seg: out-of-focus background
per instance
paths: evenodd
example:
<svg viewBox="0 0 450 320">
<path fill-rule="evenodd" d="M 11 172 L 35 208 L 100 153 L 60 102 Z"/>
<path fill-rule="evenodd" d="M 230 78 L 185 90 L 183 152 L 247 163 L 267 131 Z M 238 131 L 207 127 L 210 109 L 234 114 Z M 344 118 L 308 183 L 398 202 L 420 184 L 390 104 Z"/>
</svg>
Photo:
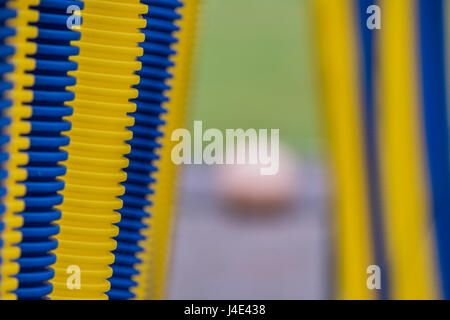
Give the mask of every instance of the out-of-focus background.
<svg viewBox="0 0 450 320">
<path fill-rule="evenodd" d="M 261 176 L 257 167 L 248 165 L 186 166 L 181 177 L 169 298 L 227 299 L 423 299 L 450 298 L 450 167 L 448 66 L 449 60 L 450 0 L 345 0 L 205 0 L 201 12 L 194 79 L 192 88 L 188 127 L 196 120 L 203 120 L 203 128 L 234 129 L 280 129 L 280 171 L 274 176 Z"/>
<path fill-rule="evenodd" d="M 281 139 L 297 151 L 306 156 L 315 156 L 320 153 L 319 118 L 317 107 L 317 85 L 315 75 L 315 63 L 311 46 L 312 29 L 310 5 L 307 0 L 205 0 L 201 12 L 193 96 L 190 114 L 191 120 L 203 120 L 204 126 L 222 129 L 231 128 L 280 128 Z"/>
<path fill-rule="evenodd" d="M 249 209 L 231 205 L 226 193 L 239 176 L 225 167 L 185 166 L 181 177 L 172 269 L 168 298 L 175 299 L 318 299 L 329 297 L 330 262 L 328 248 L 329 235 L 326 202 L 327 192 L 322 161 L 322 141 L 317 103 L 317 80 L 314 76 L 315 63 L 310 40 L 311 32 L 306 0 L 205 0 L 202 6 L 197 51 L 189 125 L 195 120 L 202 120 L 204 128 L 256 128 L 279 128 L 282 147 L 281 161 L 289 172 L 281 172 L 291 189 L 280 193 L 288 199 L 294 199 L 285 206 L 266 212 L 264 206 Z M 257 180 L 270 188 L 271 180 Z M 243 186 L 241 192 L 250 186 Z"/>
</svg>

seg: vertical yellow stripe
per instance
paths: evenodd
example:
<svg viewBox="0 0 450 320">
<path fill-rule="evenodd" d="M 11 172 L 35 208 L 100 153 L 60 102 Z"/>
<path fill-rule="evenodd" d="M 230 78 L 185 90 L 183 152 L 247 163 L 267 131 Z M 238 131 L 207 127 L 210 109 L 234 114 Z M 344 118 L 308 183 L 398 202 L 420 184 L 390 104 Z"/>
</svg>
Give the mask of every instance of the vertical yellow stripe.
<svg viewBox="0 0 450 320">
<path fill-rule="evenodd" d="M 366 270 L 368 266 L 372 264 L 372 248 L 370 240 L 371 235 L 369 215 L 363 143 L 363 133 L 361 121 L 359 83 L 357 68 L 358 64 L 358 59 L 356 43 L 356 35 L 357 27 L 354 22 L 353 1 L 349 0 L 332 1 L 328 0 L 312 0 L 316 14 L 315 18 L 322 82 L 324 108 L 332 161 L 332 170 L 335 178 L 336 198 L 332 213 L 335 217 L 337 278 L 338 299 L 369 299 L 374 297 L 372 291 L 368 290 L 366 285 L 367 277 Z"/>
<path fill-rule="evenodd" d="M 435 280 L 433 276 L 433 258 L 430 234 L 429 208 L 426 177 L 424 171 L 424 148 L 421 133 L 423 132 L 419 116 L 419 94 L 417 68 L 415 21 L 415 1 L 407 0 L 383 0 L 381 4 L 383 15 L 383 25 L 380 35 L 380 68 L 379 87 L 380 91 L 379 102 L 379 129 L 382 185 L 385 208 L 385 225 L 388 247 L 387 254 L 391 272 L 391 283 L 392 297 L 396 299 L 427 299 L 436 297 Z"/>
<path fill-rule="evenodd" d="M 140 81 L 135 72 L 141 68 L 141 64 L 136 58 L 144 53 L 138 44 L 146 39 L 140 28 L 145 27 L 146 23 L 142 16 L 149 9 L 138 0 L 121 1 L 109 1 L 85 0 L 81 14 L 83 22 L 80 28 L 81 38 L 71 44 L 81 49 L 79 55 L 70 58 L 78 63 L 78 70 L 68 73 L 78 79 L 76 85 L 68 89 L 75 93 L 75 99 L 70 103 L 74 110 L 73 114 L 65 119 L 72 124 L 71 130 L 66 133 L 71 138 L 70 145 L 64 148 L 68 153 L 68 159 L 62 163 L 67 167 L 67 173 L 62 179 L 65 183 L 65 188 L 62 192 L 64 199 L 59 208 L 62 212 L 62 218 L 56 222 L 60 227 L 60 233 L 55 237 L 58 241 L 58 247 L 54 252 L 57 258 L 54 268 L 56 276 L 50 281 L 55 286 L 50 298 L 56 300 L 89 299 L 100 300 L 109 298 L 105 293 L 111 288 L 108 279 L 112 274 L 111 265 L 116 257 L 112 252 L 118 246 L 113 238 L 118 235 L 119 229 L 114 224 L 120 221 L 120 214 L 116 211 L 122 208 L 122 200 L 117 197 L 124 195 L 124 188 L 120 183 L 126 180 L 126 174 L 123 170 L 128 164 L 125 154 L 130 152 L 130 147 L 125 141 L 132 139 L 132 133 L 127 127 L 133 125 L 134 119 L 127 113 L 136 111 L 136 105 L 129 101 L 137 97 L 138 93 L 132 86 Z M 73 265 L 80 269 L 80 288 L 70 288 L 66 283 Z"/>
</svg>

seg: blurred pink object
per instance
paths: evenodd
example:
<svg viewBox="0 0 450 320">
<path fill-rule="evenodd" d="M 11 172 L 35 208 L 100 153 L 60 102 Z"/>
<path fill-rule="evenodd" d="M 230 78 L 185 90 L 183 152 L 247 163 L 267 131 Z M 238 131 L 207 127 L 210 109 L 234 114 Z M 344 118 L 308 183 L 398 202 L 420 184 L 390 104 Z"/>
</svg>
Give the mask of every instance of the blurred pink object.
<svg viewBox="0 0 450 320">
<path fill-rule="evenodd" d="M 277 212 L 291 204 L 295 197 L 298 193 L 300 173 L 300 163 L 286 147 L 280 149 L 279 160 L 279 169 L 277 174 L 273 175 L 261 175 L 260 168 L 266 166 L 258 164 L 254 165 L 246 164 L 224 165 L 218 166 L 217 185 L 218 191 L 220 196 L 226 204 L 246 213 L 273 213 Z"/>
</svg>

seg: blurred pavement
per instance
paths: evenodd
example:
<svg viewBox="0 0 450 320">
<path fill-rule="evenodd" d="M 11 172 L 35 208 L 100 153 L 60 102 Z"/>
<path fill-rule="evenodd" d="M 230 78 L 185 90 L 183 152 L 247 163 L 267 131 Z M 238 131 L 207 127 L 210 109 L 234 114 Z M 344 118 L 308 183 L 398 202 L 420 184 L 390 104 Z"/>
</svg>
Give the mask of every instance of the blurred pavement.
<svg viewBox="0 0 450 320">
<path fill-rule="evenodd" d="M 298 192 L 298 201 L 286 212 L 275 217 L 264 217 L 260 219 L 243 219 L 235 214 L 229 214 L 231 209 L 223 206 L 214 189 L 214 167 L 202 166 L 187 166 L 184 170 L 181 186 L 178 223 L 174 244 L 174 254 L 171 284 L 169 292 L 169 299 L 319 299 L 328 298 L 329 253 L 327 249 L 328 233 L 324 172 L 321 166 L 313 162 L 303 162 L 303 177 Z"/>
</svg>

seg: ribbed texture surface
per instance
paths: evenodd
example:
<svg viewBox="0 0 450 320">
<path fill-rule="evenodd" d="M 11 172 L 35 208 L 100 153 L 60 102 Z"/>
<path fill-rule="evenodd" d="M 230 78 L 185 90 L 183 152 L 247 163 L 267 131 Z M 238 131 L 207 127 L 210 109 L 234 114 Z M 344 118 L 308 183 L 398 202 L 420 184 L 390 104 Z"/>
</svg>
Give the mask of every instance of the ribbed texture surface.
<svg viewBox="0 0 450 320">
<path fill-rule="evenodd" d="M 78 50 L 70 45 L 71 41 L 79 39 L 80 35 L 77 31 L 68 30 L 66 26 L 67 15 L 65 7 L 74 4 L 82 7 L 82 3 L 74 1 L 52 1 L 44 0 L 34 9 L 39 11 L 39 21 L 33 25 L 38 26 L 38 36 L 29 41 L 36 44 L 37 52 L 30 57 L 36 61 L 34 71 L 28 72 L 26 76 L 33 84 L 30 88 L 33 93 L 33 100 L 27 104 L 31 109 L 31 116 L 24 120 L 30 124 L 31 131 L 27 136 L 30 142 L 30 146 L 27 150 L 29 162 L 25 168 L 27 172 L 27 179 L 20 183 L 27 189 L 24 198 L 26 209 L 20 213 L 24 220 L 24 226 L 18 229 L 22 234 L 22 241 L 19 246 L 22 253 L 19 260 L 20 270 L 16 277 L 19 281 L 19 287 L 16 291 L 18 299 L 36 299 L 43 298 L 52 292 L 52 286 L 48 281 L 54 277 L 54 270 L 50 267 L 56 260 L 55 255 L 50 252 L 57 248 L 58 242 L 52 237 L 59 233 L 60 227 L 52 222 L 61 218 L 61 212 L 55 208 L 62 203 L 63 196 L 57 193 L 64 189 L 64 182 L 58 178 L 64 175 L 66 168 L 58 163 L 67 159 L 67 152 L 60 149 L 69 144 L 69 138 L 61 133 L 70 129 L 70 122 L 64 121 L 63 117 L 72 114 L 72 108 L 64 104 L 74 99 L 74 93 L 67 90 L 66 87 L 75 85 L 76 79 L 66 73 L 77 69 L 77 64 L 69 61 L 69 56 L 77 54 Z"/>
<path fill-rule="evenodd" d="M 127 156 L 130 162 L 126 169 L 127 179 L 123 184 L 126 193 L 121 197 L 123 201 L 123 208 L 119 211 L 123 217 L 118 225 L 120 233 L 116 238 L 118 245 L 115 251 L 115 262 L 112 267 L 114 275 L 110 278 L 111 288 L 107 295 L 112 299 L 127 299 L 136 298 L 133 288 L 138 286 L 138 282 L 133 279 L 138 275 L 143 261 L 140 255 L 147 254 L 140 242 L 146 239 L 145 233 L 149 226 L 146 220 L 149 215 L 143 208 L 151 204 L 147 197 L 153 193 L 152 186 L 155 180 L 152 176 L 157 169 L 152 163 L 158 158 L 155 151 L 161 145 L 156 141 L 162 134 L 158 127 L 164 125 L 160 115 L 166 111 L 161 105 L 169 100 L 163 93 L 170 88 L 165 81 L 171 77 L 167 70 L 174 65 L 170 57 L 176 52 L 170 48 L 178 40 L 171 34 L 178 29 L 174 22 L 181 17 L 175 10 L 181 6 L 181 2 L 169 0 L 163 1 L 143 0 L 142 3 L 148 7 L 148 13 L 144 16 L 148 25 L 140 31 L 145 35 L 145 42 L 141 44 L 145 54 L 138 59 L 142 62 L 142 69 L 137 72 L 140 77 L 140 83 L 134 87 L 140 91 L 136 101 L 137 110 L 132 115 L 136 122 L 130 129 L 133 133 L 133 138 L 128 142 L 131 147 L 131 151 Z"/>
<path fill-rule="evenodd" d="M 161 159 L 155 164 L 159 169 L 155 176 L 157 181 L 154 187 L 154 194 L 151 198 L 153 205 L 144 209 L 153 214 L 149 219 L 150 228 L 147 233 L 147 240 L 142 244 L 146 249 L 141 258 L 145 262 L 141 265 L 143 270 L 137 280 L 139 284 L 137 292 L 139 299 L 164 299 L 170 270 L 170 264 L 172 248 L 172 234 L 175 217 L 175 208 L 177 197 L 177 190 L 176 186 L 178 173 L 178 167 L 172 162 L 171 151 L 178 142 L 170 140 L 173 130 L 184 127 L 185 112 L 188 102 L 188 94 L 190 86 L 192 61 L 196 34 L 197 18 L 199 11 L 200 0 L 188 0 L 180 10 L 183 17 L 179 22 L 180 30 L 176 35 L 180 40 L 174 47 L 178 53 L 174 58 L 173 78 L 168 81 L 172 88 L 168 93 L 170 101 L 165 105 L 169 112 L 163 116 L 168 125 L 162 128 L 164 136 L 160 141 L 163 147 L 157 151 Z"/>
<path fill-rule="evenodd" d="M 162 247 L 169 251 L 167 236 L 170 232 L 172 191 L 175 172 L 166 151 L 159 153 L 163 141 L 166 149 L 171 147 L 169 131 L 182 124 L 190 56 L 190 38 L 178 47 L 185 52 L 179 59 L 178 78 L 173 82 L 178 88 L 173 95 L 174 101 L 168 117 L 164 118 L 171 88 L 167 83 L 172 76 L 169 70 L 175 66 L 174 59 L 182 2 L 176 0 L 0 0 L 0 166 L 0 299 L 144 299 L 150 277 L 150 263 L 156 256 L 151 250 L 150 226 L 160 220 L 152 220 L 152 197 L 158 158 L 164 154 L 165 160 L 158 166 L 168 166 L 161 178 L 161 196 L 168 192 L 167 199 L 161 199 L 161 213 Z M 71 30 L 67 24 L 72 15 L 81 15 L 81 25 Z M 69 278 L 73 270 L 80 270 L 80 287 Z M 186 37 L 192 37 L 191 22 L 185 21 Z M 198 1 L 192 1 L 186 9 L 189 13 Z M 169 129 L 163 129 L 167 121 L 171 122 Z"/>
<path fill-rule="evenodd" d="M 24 241 L 22 234 L 23 226 L 22 212 L 30 206 L 29 193 L 23 182 L 27 179 L 28 174 L 27 169 L 40 155 L 34 154 L 30 148 L 32 144 L 31 138 L 32 124 L 27 119 L 32 115 L 32 108 L 28 105 L 33 99 L 33 93 L 28 87 L 33 84 L 33 78 L 25 73 L 33 70 L 36 64 L 35 60 L 26 56 L 36 52 L 36 46 L 28 41 L 37 36 L 37 28 L 30 25 L 38 19 L 37 11 L 30 9 L 30 5 L 35 5 L 38 1 L 28 0 L 19 0 L 17 1 L 7 1 L 5 14 L 10 17 L 6 25 L 14 29 L 6 42 L 14 47 L 14 54 L 9 57 L 5 78 L 9 80 L 8 91 L 5 95 L 12 103 L 5 113 L 9 116 L 10 125 L 5 129 L 9 136 L 9 143 L 5 148 L 8 160 L 5 166 L 8 173 L 5 183 L 7 193 L 4 202 L 6 206 L 6 211 L 3 217 L 4 229 L 2 236 L 3 241 L 1 275 L 1 293 L 2 299 L 15 299 L 22 294 L 17 277 L 20 271 L 20 258 L 30 249 Z"/>
<path fill-rule="evenodd" d="M 4 151 L 6 145 L 10 139 L 9 131 L 7 130 L 10 123 L 10 119 L 7 115 L 7 109 L 11 107 L 12 101 L 6 97 L 6 92 L 12 88 L 12 83 L 6 79 L 5 74 L 13 69 L 12 65 L 8 62 L 8 58 L 14 53 L 14 47 L 7 44 L 7 39 L 13 35 L 15 31 L 14 29 L 7 26 L 7 21 L 16 16 L 16 11 L 11 9 L 6 8 L 6 0 L 0 1 L 0 77 L 1 75 L 0 82 L 1 93 L 0 100 L 0 147 L 2 151 L 0 155 L 0 195 L 1 199 L 0 212 L 0 269 L 4 259 L 2 250 L 4 241 L 3 236 L 3 232 L 5 229 L 5 225 L 4 216 L 6 209 L 4 202 L 7 190 L 6 186 L 4 185 L 8 172 L 5 167 L 5 163 L 8 158 L 8 154 Z M 2 281 L 2 272 L 0 275 L 0 284 Z M 0 300 L 2 297 L 2 293 L 0 290 Z"/>
<path fill-rule="evenodd" d="M 147 12 L 147 6 L 140 5 L 138 0 L 118 1 L 85 0 L 85 7 L 82 14 L 81 40 L 73 44 L 80 48 L 80 54 L 72 59 L 78 63 L 78 70 L 70 74 L 77 78 L 77 84 L 71 89 L 75 92 L 74 113 L 68 120 L 73 124 L 69 134 L 72 143 L 65 149 L 68 153 L 67 172 L 65 179 L 64 201 L 61 207 L 62 217 L 59 223 L 61 229 L 57 237 L 60 245 L 55 252 L 57 256 L 55 267 L 54 290 L 50 298 L 57 299 L 107 299 L 105 293 L 111 288 L 107 279 L 113 274 L 109 265 L 114 262 L 114 256 L 111 252 L 116 248 L 116 241 L 112 238 L 118 234 L 118 228 L 112 224 L 120 221 L 120 214 L 115 211 L 122 207 L 122 200 L 117 197 L 124 193 L 124 187 L 119 184 L 127 179 L 123 169 L 128 166 L 128 161 L 123 155 L 130 152 L 130 146 L 124 142 L 132 138 L 132 132 L 127 129 L 135 120 L 126 114 L 135 111 L 136 107 L 130 100 L 137 97 L 138 93 L 132 86 L 139 83 L 139 76 L 133 74 L 142 67 L 137 57 L 142 55 L 142 49 L 138 47 L 138 43 L 144 41 L 145 37 L 138 28 L 145 28 L 146 22 L 139 16 Z M 82 282 L 79 290 L 68 290 L 66 283 L 67 276 L 66 269 L 73 264 L 80 268 Z"/>
</svg>

